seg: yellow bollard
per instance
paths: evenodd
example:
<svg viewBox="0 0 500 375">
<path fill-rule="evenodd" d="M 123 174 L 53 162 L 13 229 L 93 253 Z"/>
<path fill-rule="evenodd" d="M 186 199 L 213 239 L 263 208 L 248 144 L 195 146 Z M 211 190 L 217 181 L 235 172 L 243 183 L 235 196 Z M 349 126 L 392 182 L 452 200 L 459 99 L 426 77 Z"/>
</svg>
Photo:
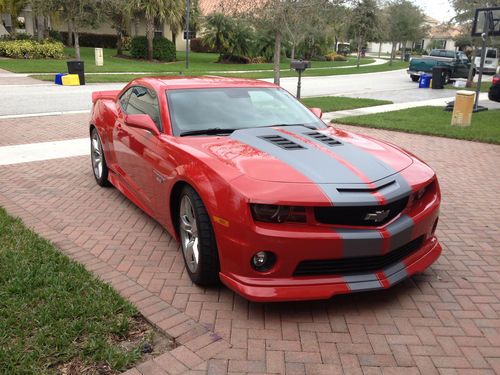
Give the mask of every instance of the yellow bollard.
<svg viewBox="0 0 500 375">
<path fill-rule="evenodd" d="M 471 122 L 472 112 L 474 104 L 475 98 L 475 92 L 471 91 L 459 90 L 461 91 L 457 91 L 454 106 L 451 122 L 451 126 L 460 126 L 464 127 L 466 126 L 470 126 Z"/>
</svg>

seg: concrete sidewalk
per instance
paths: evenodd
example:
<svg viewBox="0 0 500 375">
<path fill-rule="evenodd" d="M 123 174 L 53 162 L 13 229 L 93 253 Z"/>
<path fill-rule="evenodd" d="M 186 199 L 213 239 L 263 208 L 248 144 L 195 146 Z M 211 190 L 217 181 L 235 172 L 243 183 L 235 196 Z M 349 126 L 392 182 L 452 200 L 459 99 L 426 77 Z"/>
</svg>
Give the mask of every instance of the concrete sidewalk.
<svg viewBox="0 0 500 375">
<path fill-rule="evenodd" d="M 324 113 L 322 118 L 324 122 L 329 122 L 332 120 L 345 117 L 354 116 L 365 115 L 379 113 L 395 111 L 403 109 L 427 106 L 445 106 L 447 102 L 453 101 L 456 97 L 452 96 L 453 97 L 447 97 L 435 99 L 417 101 L 402 103 L 396 103 L 392 104 L 369 107 L 360 108 L 349 110 L 340 111 Z M 488 93 L 481 93 L 479 97 L 480 104 L 483 101 L 488 101 Z"/>
</svg>

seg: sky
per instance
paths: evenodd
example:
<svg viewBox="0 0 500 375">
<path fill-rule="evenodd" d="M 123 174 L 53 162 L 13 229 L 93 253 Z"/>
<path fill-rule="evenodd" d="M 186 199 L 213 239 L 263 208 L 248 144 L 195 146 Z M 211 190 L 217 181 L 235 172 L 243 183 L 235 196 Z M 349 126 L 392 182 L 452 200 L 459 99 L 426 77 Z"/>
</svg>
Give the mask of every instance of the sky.
<svg viewBox="0 0 500 375">
<path fill-rule="evenodd" d="M 414 3 L 422 8 L 425 14 L 442 22 L 446 22 L 450 20 L 454 15 L 454 11 L 448 0 L 413 0 Z"/>
</svg>

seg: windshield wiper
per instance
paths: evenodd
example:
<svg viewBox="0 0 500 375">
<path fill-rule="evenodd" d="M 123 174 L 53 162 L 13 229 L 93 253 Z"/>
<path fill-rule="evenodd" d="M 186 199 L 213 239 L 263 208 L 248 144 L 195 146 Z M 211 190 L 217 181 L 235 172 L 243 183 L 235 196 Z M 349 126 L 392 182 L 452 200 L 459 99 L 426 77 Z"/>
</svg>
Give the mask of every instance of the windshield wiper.
<svg viewBox="0 0 500 375">
<path fill-rule="evenodd" d="M 229 134 L 239 129 L 234 129 L 214 128 L 209 128 L 207 129 L 203 129 L 197 130 L 187 131 L 180 133 L 180 136 L 197 135 L 210 135 L 225 134 Z"/>
</svg>

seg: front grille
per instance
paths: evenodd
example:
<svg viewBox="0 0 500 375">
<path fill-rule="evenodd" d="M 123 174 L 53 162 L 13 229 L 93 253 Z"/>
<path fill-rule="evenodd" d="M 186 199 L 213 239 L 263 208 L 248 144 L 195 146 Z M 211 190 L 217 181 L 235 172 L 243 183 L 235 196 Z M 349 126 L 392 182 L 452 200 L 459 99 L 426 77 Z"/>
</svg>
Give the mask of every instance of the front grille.
<svg viewBox="0 0 500 375">
<path fill-rule="evenodd" d="M 422 246 L 425 236 L 421 236 L 408 243 L 384 255 L 364 257 L 345 258 L 325 260 L 306 260 L 299 263 L 294 272 L 293 276 L 339 275 L 343 275 L 366 273 L 379 271 L 400 261 L 413 253 Z"/>
<path fill-rule="evenodd" d="M 388 222 L 397 216 L 407 205 L 409 197 L 408 196 L 386 205 L 380 206 L 339 206 L 317 207 L 314 208 L 315 219 L 320 223 L 338 225 L 361 226 L 379 226 Z"/>
<path fill-rule="evenodd" d="M 269 135 L 267 136 L 262 136 L 258 137 L 280 147 L 286 150 L 296 150 L 305 149 L 302 146 L 288 139 L 278 135 Z"/>
</svg>

